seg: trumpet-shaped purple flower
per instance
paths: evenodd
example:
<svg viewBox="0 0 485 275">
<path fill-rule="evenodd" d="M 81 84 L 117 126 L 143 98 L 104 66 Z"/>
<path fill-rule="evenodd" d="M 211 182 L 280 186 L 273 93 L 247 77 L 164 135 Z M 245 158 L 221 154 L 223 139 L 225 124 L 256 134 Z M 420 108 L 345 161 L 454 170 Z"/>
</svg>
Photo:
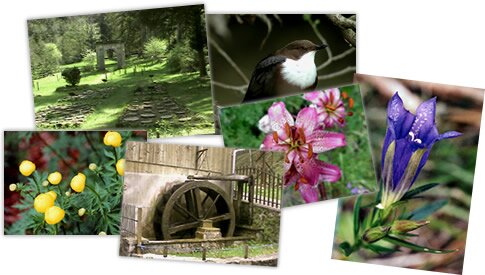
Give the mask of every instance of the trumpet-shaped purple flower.
<svg viewBox="0 0 485 275">
<path fill-rule="evenodd" d="M 460 133 L 453 131 L 447 132 L 443 134 L 439 134 L 436 125 L 435 120 L 436 98 L 432 98 L 419 105 L 414 115 L 404 108 L 403 101 L 396 92 L 388 103 L 387 116 L 387 130 L 384 142 L 381 161 L 383 189 L 381 202 L 378 207 L 384 209 L 401 199 L 404 194 L 410 189 L 419 173 L 427 160 L 431 149 L 434 143 L 443 139 L 454 138 L 460 136 Z"/>
<path fill-rule="evenodd" d="M 340 94 L 340 90 L 336 88 L 334 88 L 321 91 L 316 91 L 303 94 L 303 98 L 313 103 L 310 107 L 315 108 L 318 114 L 318 118 L 319 122 L 324 124 L 327 128 L 335 125 L 344 126 L 346 113 L 343 101 L 341 99 Z"/>
<path fill-rule="evenodd" d="M 314 201 L 315 190 L 306 186 L 300 187 L 303 185 L 315 186 L 320 181 L 327 181 L 332 182 L 336 181 L 340 178 L 341 172 L 338 167 L 324 162 L 318 159 L 316 154 L 330 150 L 345 145 L 345 137 L 343 134 L 324 131 L 319 126 L 316 110 L 308 107 L 301 109 L 295 120 L 291 114 L 287 111 L 284 102 L 276 102 L 268 109 L 268 117 L 272 132 L 266 136 L 261 146 L 261 149 L 285 152 L 285 185 L 295 184 L 295 189 L 299 190 L 306 201 Z"/>
</svg>

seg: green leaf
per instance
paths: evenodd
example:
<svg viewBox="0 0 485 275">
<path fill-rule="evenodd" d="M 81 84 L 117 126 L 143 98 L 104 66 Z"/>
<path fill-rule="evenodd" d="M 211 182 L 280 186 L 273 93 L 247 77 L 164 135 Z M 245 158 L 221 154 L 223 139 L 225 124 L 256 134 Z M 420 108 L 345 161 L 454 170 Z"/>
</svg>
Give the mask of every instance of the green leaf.
<svg viewBox="0 0 485 275">
<path fill-rule="evenodd" d="M 364 247 L 376 253 L 377 254 L 381 255 L 383 253 L 391 253 L 395 252 L 395 249 L 382 246 L 374 244 L 368 244 L 364 246 Z"/>
<path fill-rule="evenodd" d="M 443 254 L 450 253 L 458 251 L 458 249 L 450 250 L 441 250 L 433 249 L 411 243 L 401 239 L 390 236 L 388 236 L 383 239 L 384 240 L 395 245 L 406 247 L 414 251 L 419 252 L 423 252 L 437 254 Z"/>
<path fill-rule="evenodd" d="M 104 155 L 109 158 L 114 160 L 115 158 L 114 153 L 111 151 L 109 151 L 105 149 L 104 151 Z"/>
<path fill-rule="evenodd" d="M 352 246 L 347 242 L 344 242 L 339 245 L 339 247 L 340 251 L 347 257 L 351 255 L 353 252 Z"/>
<path fill-rule="evenodd" d="M 408 214 L 406 219 L 417 220 L 423 220 L 425 219 L 432 214 L 440 209 L 448 203 L 448 199 L 442 199 L 444 200 L 439 200 L 423 206 L 413 211 Z"/>
<path fill-rule="evenodd" d="M 354 240 L 357 241 L 360 227 L 359 216 L 360 212 L 360 208 L 362 199 L 362 196 L 358 196 L 354 205 L 353 216 L 353 226 L 354 232 L 353 230 L 354 236 Z"/>
<path fill-rule="evenodd" d="M 404 195 L 401 199 L 401 201 L 408 200 L 415 197 L 417 195 L 433 188 L 439 185 L 439 183 L 429 183 L 413 189 L 408 191 Z"/>
</svg>

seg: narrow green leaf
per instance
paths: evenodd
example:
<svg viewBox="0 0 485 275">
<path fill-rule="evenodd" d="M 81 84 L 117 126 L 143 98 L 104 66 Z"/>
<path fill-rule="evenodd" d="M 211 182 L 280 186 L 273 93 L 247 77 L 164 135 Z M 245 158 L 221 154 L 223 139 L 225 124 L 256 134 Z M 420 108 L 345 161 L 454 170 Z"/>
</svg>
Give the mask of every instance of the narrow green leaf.
<svg viewBox="0 0 485 275">
<path fill-rule="evenodd" d="M 360 209 L 362 198 L 362 196 L 358 196 L 356 200 L 354 205 L 353 216 L 353 226 L 354 232 L 353 230 L 354 236 L 354 240 L 357 241 L 360 227 L 359 217 L 360 213 Z"/>
<path fill-rule="evenodd" d="M 408 191 L 404 195 L 401 199 L 401 201 L 408 200 L 413 198 L 417 195 L 433 188 L 439 185 L 439 183 L 429 183 L 413 189 Z"/>
<path fill-rule="evenodd" d="M 388 236 L 383 239 L 384 240 L 395 245 L 406 247 L 414 251 L 419 252 L 423 252 L 437 254 L 443 254 L 450 253 L 458 251 L 458 249 L 450 250 L 441 250 L 433 249 L 411 243 L 401 239 L 390 236 Z"/>
<path fill-rule="evenodd" d="M 417 220 L 423 220 L 425 219 L 432 214 L 440 209 L 448 203 L 448 199 L 442 199 L 444 200 L 439 200 L 423 206 L 409 213 L 406 219 Z"/>
<path fill-rule="evenodd" d="M 368 244 L 364 247 L 376 253 L 377 254 L 381 255 L 383 253 L 391 253 L 395 252 L 395 249 L 382 246 L 374 244 Z"/>
<path fill-rule="evenodd" d="M 352 246 L 347 242 L 344 242 L 339 245 L 339 247 L 340 251 L 347 257 L 351 255 L 353 252 Z"/>
</svg>

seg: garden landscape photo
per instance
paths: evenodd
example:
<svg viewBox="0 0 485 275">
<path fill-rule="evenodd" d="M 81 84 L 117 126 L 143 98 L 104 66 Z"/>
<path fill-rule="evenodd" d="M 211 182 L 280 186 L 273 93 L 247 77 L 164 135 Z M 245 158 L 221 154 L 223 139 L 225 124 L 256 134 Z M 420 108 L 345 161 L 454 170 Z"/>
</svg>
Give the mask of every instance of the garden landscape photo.
<svg viewBox="0 0 485 275">
<path fill-rule="evenodd" d="M 34 99 L 36 125 L 38 129 L 147 129 L 149 137 L 153 138 L 214 133 L 214 124 L 204 9 L 203 5 L 187 6 L 40 19 L 32 19 L 28 21 L 28 34 L 31 62 L 32 84 Z"/>
</svg>

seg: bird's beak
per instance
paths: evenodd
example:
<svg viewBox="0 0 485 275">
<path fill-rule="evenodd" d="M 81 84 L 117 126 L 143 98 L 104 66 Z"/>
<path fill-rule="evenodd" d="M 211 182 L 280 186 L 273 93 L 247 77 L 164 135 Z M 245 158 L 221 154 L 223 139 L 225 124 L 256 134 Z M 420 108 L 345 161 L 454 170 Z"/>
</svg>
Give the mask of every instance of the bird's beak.
<svg viewBox="0 0 485 275">
<path fill-rule="evenodd" d="M 326 48 L 327 47 L 329 46 L 325 44 L 320 44 L 322 45 L 316 45 L 316 50 L 321 50 Z"/>
</svg>

